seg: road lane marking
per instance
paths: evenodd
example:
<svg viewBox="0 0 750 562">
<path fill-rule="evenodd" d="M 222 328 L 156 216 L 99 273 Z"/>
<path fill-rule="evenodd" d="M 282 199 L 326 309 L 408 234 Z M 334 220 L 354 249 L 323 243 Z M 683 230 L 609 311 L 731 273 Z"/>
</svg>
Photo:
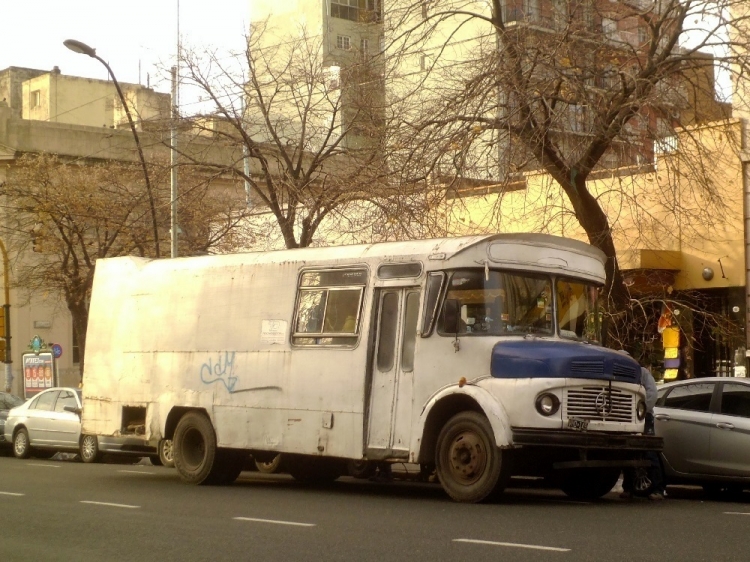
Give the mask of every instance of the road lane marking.
<svg viewBox="0 0 750 562">
<path fill-rule="evenodd" d="M 56 468 L 60 468 L 60 465 L 45 464 L 39 463 L 26 463 L 27 466 L 39 467 Z"/>
<path fill-rule="evenodd" d="M 453 542 L 459 542 L 499 546 L 531 549 L 561 552 L 568 552 L 572 549 L 535 545 L 531 545 L 519 543 L 501 542 L 470 539 L 453 539 Z"/>
<path fill-rule="evenodd" d="M 118 470 L 118 472 L 125 473 L 141 474 L 146 475 L 152 475 L 156 473 L 146 471 L 128 470 Z"/>
<path fill-rule="evenodd" d="M 308 527 L 313 527 L 317 524 L 306 523 L 287 521 L 274 520 L 254 518 L 242 517 L 235 517 L 234 520 L 266 523 L 273 524 Z"/>
<path fill-rule="evenodd" d="M 112 503 L 105 502 L 89 501 L 80 501 L 80 503 L 105 506 L 118 507 L 132 509 L 140 508 L 140 506 Z"/>
<path fill-rule="evenodd" d="M 20 493 L 6 492 L 0 491 L 0 495 L 17 496 L 23 496 L 26 494 Z"/>
<path fill-rule="evenodd" d="M 750 515 L 750 512 L 723 512 L 724 514 L 729 515 Z"/>
</svg>

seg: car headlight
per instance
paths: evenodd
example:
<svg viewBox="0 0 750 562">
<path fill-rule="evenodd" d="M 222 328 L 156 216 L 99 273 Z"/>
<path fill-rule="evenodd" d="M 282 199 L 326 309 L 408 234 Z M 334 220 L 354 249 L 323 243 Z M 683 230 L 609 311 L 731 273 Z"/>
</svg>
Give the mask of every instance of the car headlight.
<svg viewBox="0 0 750 562">
<path fill-rule="evenodd" d="M 540 395 L 536 398 L 535 405 L 536 409 L 542 416 L 552 416 L 559 410 L 560 404 L 560 400 L 553 394 L 549 393 L 545 393 Z"/>
<path fill-rule="evenodd" d="M 637 405 L 636 409 L 637 419 L 640 421 L 644 420 L 646 413 L 646 405 L 644 401 L 640 399 Z"/>
</svg>

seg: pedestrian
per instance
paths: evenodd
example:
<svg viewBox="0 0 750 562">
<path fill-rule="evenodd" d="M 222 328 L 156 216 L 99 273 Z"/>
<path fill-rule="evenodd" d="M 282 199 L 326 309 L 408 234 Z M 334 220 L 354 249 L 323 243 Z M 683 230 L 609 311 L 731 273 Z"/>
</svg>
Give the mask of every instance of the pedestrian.
<svg viewBox="0 0 750 562">
<path fill-rule="evenodd" d="M 620 496 L 623 499 L 631 499 L 635 493 L 648 491 L 648 498 L 655 501 L 663 500 L 666 496 L 664 473 L 659 454 L 653 451 L 648 451 L 643 458 L 651 463 L 644 473 L 639 469 L 627 469 L 623 471 L 623 491 Z M 649 369 L 641 366 L 641 383 L 644 387 L 646 408 L 644 434 L 649 435 L 655 435 L 655 428 L 653 410 L 657 400 L 657 389 L 655 381 Z"/>
</svg>

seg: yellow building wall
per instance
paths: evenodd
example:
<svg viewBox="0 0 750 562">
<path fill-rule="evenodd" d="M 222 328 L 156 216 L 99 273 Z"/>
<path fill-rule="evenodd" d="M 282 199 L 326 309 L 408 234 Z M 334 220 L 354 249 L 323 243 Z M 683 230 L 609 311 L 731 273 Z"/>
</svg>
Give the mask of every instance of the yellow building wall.
<svg viewBox="0 0 750 562">
<path fill-rule="evenodd" d="M 23 119 L 99 127 L 129 127 L 126 116 L 113 82 L 62 75 L 54 71 L 23 82 L 23 104 L 22 115 Z M 120 85 L 136 124 L 140 127 L 140 122 L 169 117 L 169 95 L 155 92 L 140 85 L 121 83 Z"/>
<path fill-rule="evenodd" d="M 659 159 L 654 172 L 597 179 L 588 183 L 610 220 L 621 268 L 679 269 L 674 289 L 701 289 L 745 286 L 743 202 L 741 166 L 736 143 L 740 136 L 740 122 L 734 121 L 690 129 L 681 137 L 679 152 Z M 484 232 L 546 232 L 588 241 L 559 185 L 546 174 L 527 175 L 527 188 L 518 190 L 446 200 L 443 210 L 447 233 L 457 235 Z M 706 266 L 714 270 L 714 278 L 706 281 L 701 274 Z M 708 181 L 697 179 L 708 175 Z M 697 145 L 703 146 L 703 155 Z"/>
</svg>

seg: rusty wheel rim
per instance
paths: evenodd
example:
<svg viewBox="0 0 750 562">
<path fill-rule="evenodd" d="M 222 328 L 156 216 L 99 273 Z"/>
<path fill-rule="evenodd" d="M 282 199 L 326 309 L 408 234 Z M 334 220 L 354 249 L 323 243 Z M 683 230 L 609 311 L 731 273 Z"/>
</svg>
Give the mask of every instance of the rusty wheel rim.
<svg viewBox="0 0 750 562">
<path fill-rule="evenodd" d="M 488 460 L 487 451 L 483 441 L 477 433 L 470 431 L 465 431 L 456 435 L 452 442 L 448 451 L 448 465 L 451 475 L 455 481 L 463 485 L 470 485 L 478 481 L 485 472 Z"/>
</svg>

